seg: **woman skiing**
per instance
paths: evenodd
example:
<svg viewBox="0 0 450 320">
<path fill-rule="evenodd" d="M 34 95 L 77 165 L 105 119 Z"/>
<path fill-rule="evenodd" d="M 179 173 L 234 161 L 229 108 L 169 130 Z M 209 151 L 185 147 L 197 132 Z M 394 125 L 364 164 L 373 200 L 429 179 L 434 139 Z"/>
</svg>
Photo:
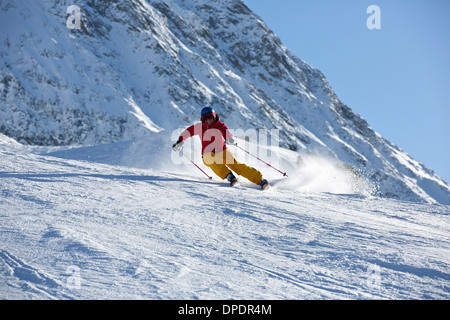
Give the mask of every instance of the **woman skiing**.
<svg viewBox="0 0 450 320">
<path fill-rule="evenodd" d="M 268 181 L 262 177 L 262 173 L 256 169 L 243 163 L 239 163 L 225 144 L 233 144 L 234 140 L 227 126 L 221 121 L 213 108 L 209 107 L 204 107 L 201 112 L 201 123 L 194 124 L 182 132 L 178 140 L 173 146 L 173 151 L 179 151 L 184 143 L 185 140 L 195 135 L 199 135 L 202 143 L 202 158 L 205 165 L 212 169 L 214 173 L 222 179 L 227 179 L 233 187 L 237 181 L 232 171 L 241 176 L 258 185 L 263 189 L 267 188 L 269 185 Z"/>
</svg>

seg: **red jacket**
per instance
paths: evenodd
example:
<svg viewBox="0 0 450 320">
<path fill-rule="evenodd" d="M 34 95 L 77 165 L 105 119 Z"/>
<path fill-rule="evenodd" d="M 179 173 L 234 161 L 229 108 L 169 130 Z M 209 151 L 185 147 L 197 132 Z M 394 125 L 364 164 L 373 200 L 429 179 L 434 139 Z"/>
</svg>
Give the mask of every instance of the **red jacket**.
<svg viewBox="0 0 450 320">
<path fill-rule="evenodd" d="M 183 141 L 195 135 L 199 135 L 202 143 L 202 155 L 211 152 L 218 153 L 226 149 L 225 138 L 233 138 L 227 126 L 221 121 L 218 119 L 210 126 L 203 122 L 195 124 L 191 126 L 181 133 L 178 141 Z"/>
</svg>

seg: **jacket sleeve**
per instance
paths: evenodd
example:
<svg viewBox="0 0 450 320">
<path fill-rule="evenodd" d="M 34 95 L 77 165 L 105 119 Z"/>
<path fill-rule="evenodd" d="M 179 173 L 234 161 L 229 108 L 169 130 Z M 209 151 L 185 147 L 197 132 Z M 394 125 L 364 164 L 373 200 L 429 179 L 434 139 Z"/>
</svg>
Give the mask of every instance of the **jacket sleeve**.
<svg viewBox="0 0 450 320">
<path fill-rule="evenodd" d="M 219 128 L 222 133 L 223 138 L 225 139 L 229 138 L 233 138 L 233 136 L 226 125 L 222 122 L 221 121 L 221 126 Z"/>
<path fill-rule="evenodd" d="M 180 134 L 178 141 L 184 141 L 189 138 L 195 135 L 201 135 L 202 129 L 202 125 L 200 122 L 189 127 Z"/>
</svg>

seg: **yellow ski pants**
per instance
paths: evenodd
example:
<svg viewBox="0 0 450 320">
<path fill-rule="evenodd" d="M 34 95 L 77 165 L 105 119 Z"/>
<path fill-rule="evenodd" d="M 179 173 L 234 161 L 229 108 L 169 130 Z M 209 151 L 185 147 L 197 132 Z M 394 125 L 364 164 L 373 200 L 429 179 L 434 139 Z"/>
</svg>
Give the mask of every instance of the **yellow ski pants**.
<svg viewBox="0 0 450 320">
<path fill-rule="evenodd" d="M 212 169 L 214 173 L 222 179 L 225 179 L 227 175 L 231 172 L 230 169 L 237 174 L 246 178 L 250 181 L 258 185 L 262 179 L 262 173 L 256 169 L 247 165 L 243 163 L 238 162 L 232 153 L 227 149 L 226 149 L 216 155 L 214 152 L 207 153 L 203 155 L 203 161 L 205 165 Z"/>
</svg>

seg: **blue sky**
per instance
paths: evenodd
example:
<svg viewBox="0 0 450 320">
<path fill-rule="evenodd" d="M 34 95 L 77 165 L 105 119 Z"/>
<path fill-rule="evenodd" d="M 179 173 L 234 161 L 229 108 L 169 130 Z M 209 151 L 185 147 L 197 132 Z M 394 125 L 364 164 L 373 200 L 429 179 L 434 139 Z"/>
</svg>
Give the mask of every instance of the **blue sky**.
<svg viewBox="0 0 450 320">
<path fill-rule="evenodd" d="M 248 7 L 262 18 L 271 30 L 278 35 L 286 47 L 297 56 L 322 72 L 342 102 L 346 104 L 365 119 L 373 129 L 416 159 L 431 168 L 441 177 L 450 183 L 450 18 L 450 1 L 446 0 L 285 0 L 244 0 Z M 380 29 L 368 29 L 366 22 L 372 14 L 366 11 L 371 4 L 380 7 Z"/>
</svg>

